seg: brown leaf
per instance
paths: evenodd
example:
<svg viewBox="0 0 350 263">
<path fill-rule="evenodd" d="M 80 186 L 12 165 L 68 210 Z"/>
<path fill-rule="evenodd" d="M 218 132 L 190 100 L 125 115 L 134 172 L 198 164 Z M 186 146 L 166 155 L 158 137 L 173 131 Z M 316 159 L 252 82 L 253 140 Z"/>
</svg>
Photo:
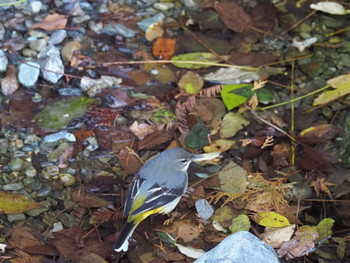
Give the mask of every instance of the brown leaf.
<svg viewBox="0 0 350 263">
<path fill-rule="evenodd" d="M 5 77 L 1 79 L 1 85 L 0 83 L 1 88 L 1 92 L 6 96 L 13 94 L 19 87 L 19 84 L 17 80 L 17 69 L 14 65 L 10 64 L 6 72 L 6 76 Z"/>
<path fill-rule="evenodd" d="M 40 28 L 49 31 L 55 31 L 59 29 L 61 29 L 65 27 L 67 23 L 67 17 L 63 15 L 58 14 L 54 13 L 56 14 L 51 14 L 44 18 L 42 22 L 37 24 L 34 24 L 31 28 L 30 30 L 37 29 L 35 28 Z"/>
<path fill-rule="evenodd" d="M 271 153 L 271 154 L 273 157 L 273 166 L 275 169 L 279 169 L 283 167 L 288 167 L 290 164 L 292 151 L 291 153 L 291 146 L 288 144 L 284 142 L 283 142 L 273 146 L 273 150 Z"/>
<path fill-rule="evenodd" d="M 160 130 L 156 129 L 153 133 L 144 138 L 143 140 L 138 142 L 138 150 L 158 149 L 168 142 L 174 138 L 174 131 L 173 129 L 169 130 Z"/>
<path fill-rule="evenodd" d="M 297 166 L 304 169 L 309 171 L 313 170 L 326 171 L 330 170 L 332 168 L 333 164 L 338 163 L 340 160 L 336 157 L 329 153 L 328 152 L 313 148 L 309 146 L 305 145 L 304 144 L 301 151 L 297 156 L 297 161 L 296 159 Z"/>
<path fill-rule="evenodd" d="M 196 238 L 200 235 L 201 231 L 201 230 L 194 225 L 193 224 L 185 223 L 181 225 L 180 225 L 177 231 L 177 233 L 178 237 L 182 239 L 185 242 L 189 242 Z"/>
<path fill-rule="evenodd" d="M 214 7 L 219 14 L 220 14 L 220 18 L 228 28 L 236 32 L 237 32 L 241 33 L 246 31 L 250 28 L 252 24 L 252 20 L 248 14 L 234 1 L 216 1 Z"/>
<path fill-rule="evenodd" d="M 141 162 L 139 158 L 129 151 L 125 149 L 123 149 L 119 152 L 118 157 L 118 159 L 120 163 L 120 164 L 127 174 L 135 174 L 139 171 L 143 164 Z"/>
<path fill-rule="evenodd" d="M 102 207 L 106 207 L 112 204 L 112 202 L 106 200 L 98 197 L 92 194 L 87 193 L 77 190 L 76 190 L 72 192 L 72 200 L 82 207 L 91 208 L 98 207 L 96 208 Z"/>
<path fill-rule="evenodd" d="M 314 145 L 319 143 L 323 143 L 329 141 L 341 131 L 340 129 L 330 124 L 323 124 L 321 125 L 314 126 L 306 129 L 301 132 L 300 133 L 297 138 L 300 142 L 310 145 Z"/>
</svg>

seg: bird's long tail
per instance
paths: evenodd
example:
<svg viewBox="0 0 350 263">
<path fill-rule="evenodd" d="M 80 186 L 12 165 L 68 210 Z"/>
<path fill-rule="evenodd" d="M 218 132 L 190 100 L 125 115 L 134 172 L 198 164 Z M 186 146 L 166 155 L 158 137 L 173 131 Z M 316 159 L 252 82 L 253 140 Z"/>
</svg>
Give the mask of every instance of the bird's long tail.
<svg viewBox="0 0 350 263">
<path fill-rule="evenodd" d="M 129 244 L 128 239 L 130 238 L 138 224 L 134 221 L 131 221 L 126 223 L 119 234 L 119 235 L 113 247 L 116 252 L 119 252 L 123 250 L 124 252 L 128 250 L 128 246 Z"/>
</svg>

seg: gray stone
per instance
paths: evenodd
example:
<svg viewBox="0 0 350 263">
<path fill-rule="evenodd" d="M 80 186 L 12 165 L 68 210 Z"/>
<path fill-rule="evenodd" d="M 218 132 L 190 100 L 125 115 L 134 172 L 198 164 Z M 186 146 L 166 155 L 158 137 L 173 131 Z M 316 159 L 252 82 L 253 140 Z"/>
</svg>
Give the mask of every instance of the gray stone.
<svg viewBox="0 0 350 263">
<path fill-rule="evenodd" d="M 24 166 L 24 160 L 20 158 L 14 158 L 8 163 L 10 164 L 8 164 L 11 170 L 15 172 L 18 172 L 22 170 Z"/>
<path fill-rule="evenodd" d="M 16 191 L 20 190 L 24 188 L 24 185 L 21 183 L 14 183 L 10 184 L 7 184 L 2 187 L 3 190 L 6 191 Z"/>
<path fill-rule="evenodd" d="M 38 55 L 40 66 L 41 64 L 42 70 L 41 68 L 41 73 L 44 79 L 54 84 L 56 84 L 61 77 L 63 76 L 64 72 L 64 66 L 60 56 L 60 51 L 56 47 L 51 44 L 49 44 L 46 48 L 42 49 Z"/>
<path fill-rule="evenodd" d="M 45 39 L 36 39 L 38 40 L 33 40 L 29 42 L 29 46 L 32 50 L 40 52 L 38 51 L 41 51 L 45 46 L 46 48 L 47 42 Z"/>
<path fill-rule="evenodd" d="M 22 221 L 26 219 L 25 215 L 22 212 L 21 214 L 9 215 L 7 215 L 7 218 L 9 222 Z"/>
<path fill-rule="evenodd" d="M 264 243 L 251 233 L 245 231 L 241 231 L 227 237 L 219 244 L 213 249 L 206 253 L 194 262 L 197 263 L 235 263 L 233 262 L 242 263 L 279 263 L 278 257 L 273 248 Z"/>
<path fill-rule="evenodd" d="M 137 22 L 138 27 L 145 32 L 150 26 L 157 22 L 162 21 L 165 19 L 165 15 L 163 13 L 159 13 L 155 15 L 155 16 L 141 20 L 142 21 Z"/>
<path fill-rule="evenodd" d="M 7 69 L 8 64 L 8 60 L 3 50 L 0 50 L 0 72 L 5 72 Z"/>
<path fill-rule="evenodd" d="M 40 197 L 44 197 L 48 196 L 51 192 L 51 187 L 48 185 L 43 185 L 43 187 L 39 190 L 37 192 L 37 196 Z"/>
<path fill-rule="evenodd" d="M 29 88 L 34 87 L 38 79 L 40 72 L 40 66 L 38 63 L 32 62 L 26 62 L 28 63 L 23 63 L 19 66 L 18 79 L 21 84 L 25 87 Z"/>
<path fill-rule="evenodd" d="M 33 13 L 36 14 L 40 12 L 42 5 L 43 4 L 39 1 L 34 1 L 30 3 L 31 7 Z"/>
<path fill-rule="evenodd" d="M 67 36 L 67 31 L 62 29 L 60 30 L 58 30 L 53 33 L 48 41 L 48 43 L 53 45 L 60 44 Z"/>
</svg>

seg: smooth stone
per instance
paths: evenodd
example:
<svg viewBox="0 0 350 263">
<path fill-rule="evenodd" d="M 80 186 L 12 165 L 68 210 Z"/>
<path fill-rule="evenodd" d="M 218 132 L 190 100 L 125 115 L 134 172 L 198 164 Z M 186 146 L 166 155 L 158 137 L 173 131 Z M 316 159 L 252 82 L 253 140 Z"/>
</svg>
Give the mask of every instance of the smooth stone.
<svg viewBox="0 0 350 263">
<path fill-rule="evenodd" d="M 145 32 L 146 32 L 148 28 L 152 25 L 157 22 L 162 21 L 165 19 L 165 15 L 161 13 L 159 13 L 149 18 L 144 19 L 138 22 L 137 21 L 137 26 L 142 30 Z"/>
<path fill-rule="evenodd" d="M 70 174 L 66 173 L 67 174 L 60 174 L 59 177 L 60 181 L 64 184 L 64 186 L 68 187 L 74 185 L 76 181 L 76 178 Z"/>
<path fill-rule="evenodd" d="M 67 228 L 73 227 L 76 223 L 76 222 L 75 218 L 70 215 L 71 214 L 65 213 L 63 213 L 58 216 L 58 220 Z"/>
<path fill-rule="evenodd" d="M 31 144 L 36 143 L 42 140 L 41 139 L 41 138 L 34 134 L 30 134 L 24 139 L 24 143 L 27 144 Z"/>
<path fill-rule="evenodd" d="M 20 64 L 19 68 L 18 77 L 19 82 L 25 87 L 30 88 L 34 87 L 38 79 L 40 72 L 40 66 L 38 63 L 32 62 L 26 62 L 28 63 L 24 63 Z"/>
<path fill-rule="evenodd" d="M 59 174 L 59 170 L 58 166 L 54 165 L 50 165 L 50 166 L 45 167 L 46 171 L 50 176 L 54 176 Z"/>
<path fill-rule="evenodd" d="M 91 19 L 92 18 L 88 15 L 83 15 L 81 16 L 77 16 L 73 17 L 72 22 L 75 25 L 82 23 Z"/>
<path fill-rule="evenodd" d="M 22 212 L 21 214 L 9 215 L 7 215 L 7 218 L 9 222 L 22 221 L 26 219 L 26 217 Z"/>
<path fill-rule="evenodd" d="M 43 187 L 39 190 L 37 192 L 37 196 L 40 197 L 45 197 L 49 195 L 51 191 L 51 187 L 48 185 L 43 185 Z"/>
<path fill-rule="evenodd" d="M 46 206 L 43 206 L 45 207 L 30 210 L 25 212 L 28 216 L 32 216 L 34 217 L 39 215 L 49 210 L 49 202 L 46 201 L 41 203 Z"/>
<path fill-rule="evenodd" d="M 76 138 L 73 134 L 66 131 L 61 131 L 59 132 L 45 136 L 42 141 L 42 145 L 46 147 L 46 146 L 50 145 L 55 145 L 61 140 L 63 140 L 69 142 L 76 142 Z"/>
<path fill-rule="evenodd" d="M 0 72 L 5 72 L 7 69 L 8 63 L 8 59 L 3 50 L 0 50 Z"/>
<path fill-rule="evenodd" d="M 3 185 L 2 190 L 7 191 L 16 191 L 20 190 L 24 188 L 24 185 L 21 183 L 11 183 L 13 184 L 9 184 Z"/>
<path fill-rule="evenodd" d="M 109 24 L 103 28 L 102 33 L 105 33 L 109 35 L 114 35 L 119 34 L 127 38 L 134 38 L 137 33 L 137 32 L 128 28 L 121 24 L 111 23 Z"/>
<path fill-rule="evenodd" d="M 156 3 L 152 6 L 156 9 L 160 11 L 166 11 L 174 7 L 176 5 L 173 3 L 169 2 L 166 2 L 162 3 Z"/>
<path fill-rule="evenodd" d="M 48 42 L 44 39 L 39 39 L 37 40 L 33 40 L 29 42 L 29 47 L 33 50 L 39 52 L 45 47 L 46 47 L 47 43 Z"/>
<path fill-rule="evenodd" d="M 33 191 L 37 191 L 41 189 L 43 185 L 40 181 L 35 181 L 37 180 L 30 182 L 29 184 L 29 188 L 33 190 Z"/>
<path fill-rule="evenodd" d="M 37 170 L 32 166 L 27 167 L 24 171 L 25 175 L 28 177 L 35 177 L 37 174 Z"/>
<path fill-rule="evenodd" d="M 82 96 L 82 91 L 80 89 L 76 88 L 62 88 L 58 90 L 58 93 L 62 96 Z"/>
<path fill-rule="evenodd" d="M 236 233 L 229 236 L 222 241 L 214 248 L 196 260 L 195 263 L 218 263 L 216 262 L 225 263 L 238 262 L 261 263 L 261 262 L 268 263 L 280 263 L 276 253 L 274 249 L 249 232 L 245 231 L 241 231 Z"/>
<path fill-rule="evenodd" d="M 39 62 L 41 66 L 41 73 L 44 79 L 54 84 L 56 84 L 61 77 L 62 79 L 62 77 L 64 73 L 64 66 L 60 56 L 60 52 L 58 48 L 57 48 L 51 44 L 50 44 L 45 48 L 41 49 L 40 53 L 38 54 Z"/>
<path fill-rule="evenodd" d="M 13 158 L 8 164 L 11 170 L 15 172 L 19 172 L 23 169 L 24 165 L 24 160 L 20 158 Z"/>
<path fill-rule="evenodd" d="M 67 31 L 62 29 L 60 30 L 58 30 L 53 33 L 48 41 L 49 44 L 56 45 L 61 43 L 67 36 Z"/>
<path fill-rule="evenodd" d="M 30 3 L 31 7 L 33 13 L 36 14 L 40 12 L 42 5 L 43 4 L 39 1 L 35 1 Z"/>
</svg>

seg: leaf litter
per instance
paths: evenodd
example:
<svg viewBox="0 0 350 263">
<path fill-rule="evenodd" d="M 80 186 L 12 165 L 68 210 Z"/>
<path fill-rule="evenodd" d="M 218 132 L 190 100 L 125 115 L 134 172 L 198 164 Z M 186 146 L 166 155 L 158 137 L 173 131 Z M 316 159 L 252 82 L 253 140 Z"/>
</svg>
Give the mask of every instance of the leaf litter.
<svg viewBox="0 0 350 263">
<path fill-rule="evenodd" d="M 31 235 L 37 230 L 28 222 L 28 228 L 15 227 L 7 233 L 9 243 L 25 253 L 56 256 L 69 261 L 117 262 L 111 256 L 116 222 L 117 230 L 124 221 L 121 215 L 126 188 L 145 161 L 170 145 L 184 147 L 193 152 L 223 152 L 223 161 L 194 167 L 199 172 L 190 175 L 190 193 L 185 195 L 174 214 L 168 227 L 162 225 L 165 218 L 160 216 L 140 226 L 136 234 L 140 257 L 145 263 L 156 259 L 154 252 L 162 259 L 175 262 L 197 258 L 205 252 L 203 248 L 216 246 L 228 232 L 253 229 L 264 236 L 266 242 L 276 248 L 279 255 L 287 259 L 306 257 L 317 248 L 317 256 L 324 259 L 322 245 L 328 239 L 335 244 L 333 259 L 346 259 L 342 247 L 346 239 L 332 231 L 333 219 L 320 217 L 332 207 L 301 206 L 324 199 L 334 206 L 335 199 L 347 199 L 350 184 L 333 142 L 342 138 L 349 127 L 334 122 L 339 115 L 345 119 L 348 90 L 347 61 L 338 62 L 344 67 L 338 72 L 333 67 L 324 75 L 312 57 L 297 59 L 314 50 L 317 58 L 322 52 L 324 35 L 330 36 L 328 45 L 340 43 L 341 38 L 333 35 L 332 17 L 325 18 L 316 12 L 299 26 L 300 13 L 311 8 L 330 14 L 346 14 L 346 10 L 334 2 L 318 3 L 308 6 L 298 2 L 302 9 L 285 8 L 294 18 L 293 23 L 284 16 L 276 32 L 279 9 L 266 1 L 251 6 L 228 1 L 208 1 L 197 6 L 216 15 L 216 23 L 206 24 L 199 17 L 185 13 L 186 27 L 180 19 L 165 19 L 167 13 L 161 11 L 148 18 L 137 12 L 138 4 L 128 6 L 109 2 L 101 12 L 85 6 L 88 2 L 75 1 L 55 7 L 57 12 L 48 15 L 45 8 L 40 10 L 40 19 L 33 19 L 30 29 L 19 19 L 5 23 L 5 29 L 18 31 L 19 38 L 11 50 L 10 40 L 6 39 L 6 56 L 10 61 L 0 85 L 3 96 L 1 113 L 3 129 L 33 129 L 39 137 L 58 131 L 70 130 L 78 140 L 74 142 L 61 141 L 46 153 L 34 148 L 34 155 L 23 158 L 23 171 L 35 166 L 39 171 L 38 181 L 63 194 L 61 198 L 50 196 L 48 201 L 32 192 L 31 197 L 10 191 L 4 193 L 2 213 L 9 215 L 23 214 L 24 218 L 36 214 L 45 224 L 40 234 Z M 50 86 L 40 77 L 38 82 L 28 90 L 17 83 L 16 51 L 29 55 L 34 49 L 24 50 L 28 31 L 38 39 L 53 38 L 54 32 L 64 29 L 70 32 L 62 41 L 60 55 L 65 63 L 65 78 Z M 313 110 L 318 114 L 319 120 L 310 118 L 295 129 L 295 106 L 306 116 Z M 48 176 L 43 171 L 56 172 L 41 166 L 46 157 L 56 165 L 60 175 Z M 24 172 L 11 164 L 10 181 L 23 180 Z M 217 52 L 212 45 L 204 42 L 216 40 L 221 43 L 235 43 Z M 185 45 L 181 32 L 187 32 L 198 45 Z M 154 229 L 159 229 L 169 234 L 167 243 Z M 318 30 L 325 30 L 320 38 L 311 26 L 319 22 Z M 318 96 L 315 88 L 320 83 L 328 84 Z M 179 3 L 170 8 L 188 11 L 186 6 Z M 290 223 L 303 224 L 293 235 L 294 225 L 287 227 Z M 60 181 L 63 176 L 76 178 L 69 183 Z M 131 250 L 124 257 L 132 260 L 136 254 Z M 339 218 L 346 218 L 345 208 L 338 212 Z M 288 30 L 291 37 L 273 33 Z M 7 204 L 14 202 L 22 203 L 15 209 Z M 33 244 L 26 244 L 26 234 L 33 240 Z M 11 153 L 5 145 L 1 150 L 6 155 Z M 10 147 L 21 145 L 17 138 Z M 41 212 L 44 200 L 49 205 Z M 51 230 L 51 240 L 44 239 Z M 312 74 L 323 77 L 311 79 Z M 195 174 L 205 175 L 199 180 Z M 110 182 L 101 178 L 114 178 Z M 303 69 L 293 71 L 298 65 Z M 6 170 L 8 155 L 4 160 Z M 117 255 L 117 260 L 123 260 L 121 255 Z M 29 60 L 36 60 L 35 54 Z"/>
</svg>

